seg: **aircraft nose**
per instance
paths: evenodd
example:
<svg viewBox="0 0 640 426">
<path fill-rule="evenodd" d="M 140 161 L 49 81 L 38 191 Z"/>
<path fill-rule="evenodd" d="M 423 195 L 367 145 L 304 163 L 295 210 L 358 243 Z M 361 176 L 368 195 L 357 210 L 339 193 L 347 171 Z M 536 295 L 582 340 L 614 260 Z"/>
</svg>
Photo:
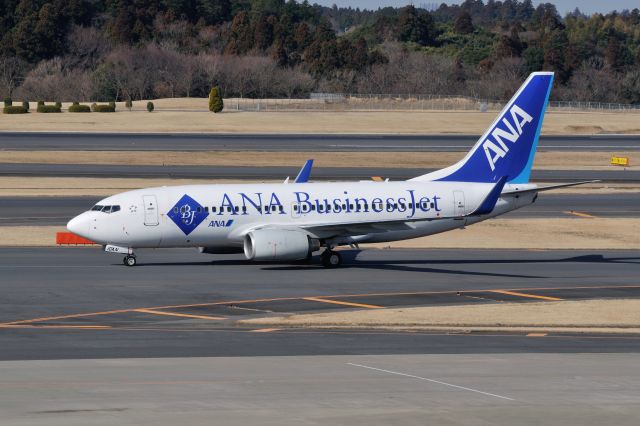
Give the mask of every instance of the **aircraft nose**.
<svg viewBox="0 0 640 426">
<path fill-rule="evenodd" d="M 86 213 L 83 213 L 71 219 L 67 224 L 68 231 L 85 238 L 89 238 L 90 223 L 90 219 Z"/>
</svg>

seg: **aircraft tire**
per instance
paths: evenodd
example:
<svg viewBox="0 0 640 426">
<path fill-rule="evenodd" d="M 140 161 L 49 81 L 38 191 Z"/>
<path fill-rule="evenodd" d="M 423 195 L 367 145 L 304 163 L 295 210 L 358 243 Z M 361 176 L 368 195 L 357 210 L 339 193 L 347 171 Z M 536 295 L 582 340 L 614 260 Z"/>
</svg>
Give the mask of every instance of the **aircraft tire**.
<svg viewBox="0 0 640 426">
<path fill-rule="evenodd" d="M 124 258 L 123 262 L 126 266 L 131 267 L 135 266 L 137 262 L 136 257 L 134 256 L 129 255 Z"/>
<path fill-rule="evenodd" d="M 327 268 L 335 268 L 339 267 L 342 263 L 342 256 L 337 252 L 331 250 L 327 250 L 321 255 L 322 264 Z"/>
</svg>

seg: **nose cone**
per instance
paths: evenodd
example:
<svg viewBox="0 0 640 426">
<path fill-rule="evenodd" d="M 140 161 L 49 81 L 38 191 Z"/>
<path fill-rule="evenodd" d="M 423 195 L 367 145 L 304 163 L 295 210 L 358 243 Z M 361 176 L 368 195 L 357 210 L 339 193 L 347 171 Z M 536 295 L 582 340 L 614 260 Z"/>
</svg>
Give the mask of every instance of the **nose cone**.
<svg viewBox="0 0 640 426">
<path fill-rule="evenodd" d="M 90 222 L 89 218 L 87 213 L 83 213 L 75 217 L 68 222 L 67 227 L 68 231 L 85 238 L 89 238 Z"/>
</svg>

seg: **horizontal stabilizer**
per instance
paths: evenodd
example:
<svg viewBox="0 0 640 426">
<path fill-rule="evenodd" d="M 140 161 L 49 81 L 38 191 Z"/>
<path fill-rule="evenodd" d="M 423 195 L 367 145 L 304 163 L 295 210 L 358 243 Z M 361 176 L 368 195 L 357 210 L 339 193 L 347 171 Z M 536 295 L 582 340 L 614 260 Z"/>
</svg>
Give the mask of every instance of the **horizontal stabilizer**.
<svg viewBox="0 0 640 426">
<path fill-rule="evenodd" d="M 585 184 L 596 183 L 600 182 L 600 180 L 590 180 L 588 181 L 584 181 L 553 185 L 542 187 L 524 188 L 526 189 L 518 190 L 519 189 L 505 191 L 503 194 L 511 194 L 531 192 L 542 192 L 562 188 L 576 186 Z"/>
</svg>

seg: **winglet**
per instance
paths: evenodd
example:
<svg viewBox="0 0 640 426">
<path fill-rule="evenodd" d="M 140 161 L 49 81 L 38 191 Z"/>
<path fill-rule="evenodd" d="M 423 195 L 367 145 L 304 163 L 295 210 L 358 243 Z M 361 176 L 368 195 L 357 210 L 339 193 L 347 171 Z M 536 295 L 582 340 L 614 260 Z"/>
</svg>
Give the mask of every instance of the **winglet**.
<svg viewBox="0 0 640 426">
<path fill-rule="evenodd" d="M 495 185 L 477 209 L 468 216 L 476 216 L 490 214 L 494 209 L 505 185 L 509 176 L 503 176 Z"/>
<path fill-rule="evenodd" d="M 308 159 L 296 177 L 294 181 L 294 183 L 306 183 L 309 179 L 314 160 L 312 159 Z"/>
</svg>

